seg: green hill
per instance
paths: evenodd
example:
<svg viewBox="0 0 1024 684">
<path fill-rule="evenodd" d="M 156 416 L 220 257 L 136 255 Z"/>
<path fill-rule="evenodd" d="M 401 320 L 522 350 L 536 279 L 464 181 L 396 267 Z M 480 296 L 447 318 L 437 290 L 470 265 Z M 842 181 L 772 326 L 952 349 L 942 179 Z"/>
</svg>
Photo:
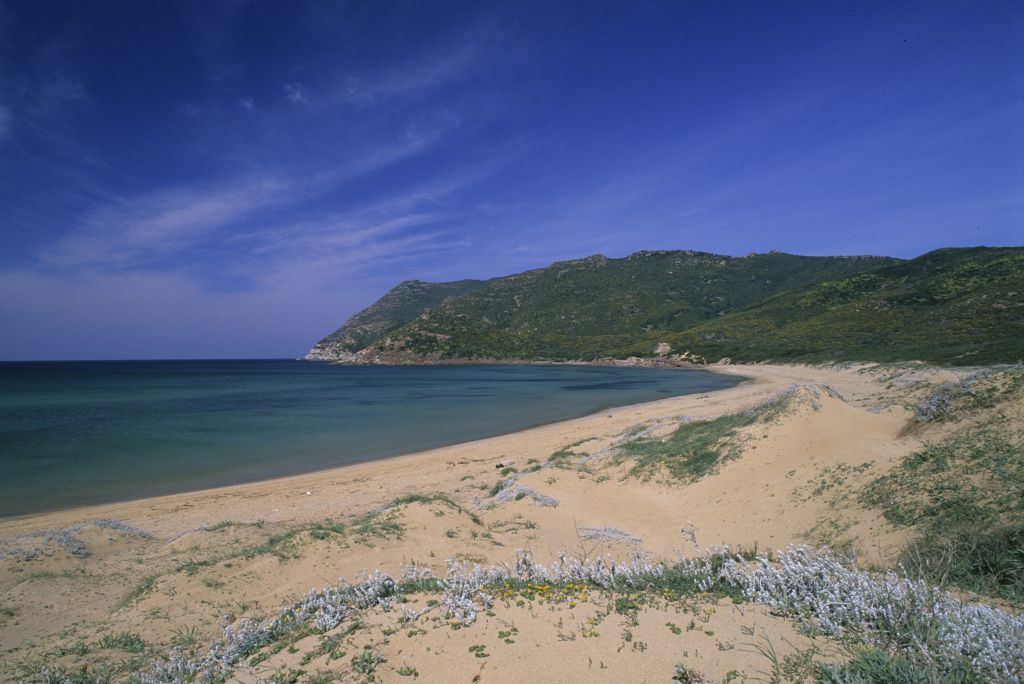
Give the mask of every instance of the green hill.
<svg viewBox="0 0 1024 684">
<path fill-rule="evenodd" d="M 416 281 L 404 282 L 315 346 L 308 358 L 371 362 L 413 362 L 421 360 L 490 358 L 511 359 L 586 359 L 629 352 L 649 332 L 681 332 L 697 324 L 749 306 L 775 294 L 820 281 L 857 274 L 898 261 L 883 257 L 807 257 L 778 253 L 732 257 L 688 251 L 639 252 L 621 259 L 592 256 L 493 280 L 432 284 Z M 650 354 L 654 345 L 646 346 L 642 353 Z"/>
<path fill-rule="evenodd" d="M 1013 362 L 1024 359 L 1024 248 L 939 249 L 908 261 L 854 276 L 818 283 L 795 291 L 783 293 L 749 308 L 695 326 L 679 334 L 665 337 L 672 345 L 715 358 L 726 355 L 738 361 L 770 360 L 868 360 L 887 361 L 912 359 L 955 365 Z"/>
<path fill-rule="evenodd" d="M 561 360 L 654 355 L 656 346 L 666 342 L 676 353 L 687 351 L 714 361 L 725 356 L 737 361 L 792 360 L 920 360 L 951 364 L 1011 362 L 1024 358 L 1024 248 L 941 249 L 908 261 L 879 257 L 804 257 L 775 252 L 734 257 L 687 251 L 639 252 L 621 259 L 593 256 L 492 280 L 429 284 L 415 280 L 402 283 L 315 346 L 307 358 L 365 363 L 413 363 L 494 359 Z"/>
<path fill-rule="evenodd" d="M 391 332 L 431 309 L 441 306 L 447 301 L 470 292 L 484 285 L 485 281 L 465 280 L 446 283 L 431 283 L 415 280 L 401 282 L 372 305 L 353 316 L 339 329 L 319 342 L 306 357 L 318 360 L 344 360 L 346 356 L 359 351 L 386 338 Z"/>
</svg>

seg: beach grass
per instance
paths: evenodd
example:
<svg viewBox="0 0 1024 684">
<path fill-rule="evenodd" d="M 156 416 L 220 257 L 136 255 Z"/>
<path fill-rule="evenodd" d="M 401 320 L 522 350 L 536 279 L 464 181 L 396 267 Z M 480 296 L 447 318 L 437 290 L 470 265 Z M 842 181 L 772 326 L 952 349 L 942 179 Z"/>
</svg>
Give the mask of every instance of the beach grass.
<svg viewBox="0 0 1024 684">
<path fill-rule="evenodd" d="M 1024 499 L 1020 494 L 1024 489 L 1024 430 L 1011 423 L 999 408 L 1003 404 L 1008 409 L 1024 401 L 1019 369 L 986 377 L 990 388 L 981 397 L 969 392 L 946 404 L 941 414 L 948 421 L 957 413 L 969 412 L 979 406 L 995 409 L 979 422 L 970 423 L 929 443 L 905 457 L 893 470 L 871 481 L 859 497 L 865 505 L 880 508 L 887 520 L 895 526 L 912 528 L 916 536 L 902 553 L 901 564 L 933 582 L 945 583 L 1019 603 L 1024 602 Z"/>
<path fill-rule="evenodd" d="M 780 414 L 793 396 L 793 391 L 786 391 L 750 409 L 707 420 L 681 422 L 668 438 L 644 437 L 622 441 L 617 447 L 616 461 L 629 459 L 633 463 L 627 475 L 647 480 L 664 472 L 678 482 L 691 483 L 714 472 L 724 462 L 737 457 L 742 452 L 738 432 L 758 422 L 770 420 Z"/>
</svg>

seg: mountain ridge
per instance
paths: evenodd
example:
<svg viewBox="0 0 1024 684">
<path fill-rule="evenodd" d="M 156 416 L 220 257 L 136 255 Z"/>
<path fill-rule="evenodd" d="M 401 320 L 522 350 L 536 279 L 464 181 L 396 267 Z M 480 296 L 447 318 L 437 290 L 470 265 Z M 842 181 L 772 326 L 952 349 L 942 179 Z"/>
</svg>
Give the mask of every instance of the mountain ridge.
<svg viewBox="0 0 1024 684">
<path fill-rule="evenodd" d="M 722 320 L 703 323 L 668 339 L 671 344 L 691 347 L 695 353 L 715 354 L 724 348 L 739 360 L 797 360 L 804 361 L 863 360 L 887 362 L 915 359 L 951 365 L 1013 363 L 1024 359 L 1024 247 L 939 248 L 912 259 L 848 278 L 826 281 L 775 296 L 747 310 L 735 312 Z"/>
<path fill-rule="evenodd" d="M 774 252 L 729 256 L 690 250 L 643 250 L 618 259 L 595 254 L 493 279 L 429 283 L 418 280 L 403 281 L 311 349 L 307 359 L 355 363 L 452 363 L 491 360 L 543 361 L 590 360 L 603 356 L 650 355 L 654 351 L 629 348 L 650 332 L 676 333 L 713 318 L 747 307 L 781 292 L 826 279 L 856 274 L 901 261 L 888 257 L 862 256 L 810 257 Z"/>
<path fill-rule="evenodd" d="M 1012 362 L 1024 357 L 1024 248 L 1020 247 L 939 248 L 910 260 L 872 256 L 801 256 L 775 251 L 735 257 L 691 250 L 643 250 L 618 259 L 596 254 L 496 278 L 435 283 L 405 280 L 310 349 L 307 359 L 362 364 L 431 364 L 444 363 L 605 361 L 638 357 L 673 363 L 727 358 L 738 361 L 888 361 L 916 359 L 945 364 Z"/>
</svg>

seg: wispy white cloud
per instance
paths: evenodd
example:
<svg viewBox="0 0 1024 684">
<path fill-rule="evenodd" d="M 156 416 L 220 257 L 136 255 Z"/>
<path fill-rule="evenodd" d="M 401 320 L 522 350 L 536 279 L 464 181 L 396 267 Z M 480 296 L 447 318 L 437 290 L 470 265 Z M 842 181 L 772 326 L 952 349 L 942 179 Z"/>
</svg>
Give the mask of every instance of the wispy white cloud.
<svg viewBox="0 0 1024 684">
<path fill-rule="evenodd" d="M 293 103 L 308 103 L 308 90 L 303 84 L 296 82 L 284 84 L 283 89 L 287 100 Z"/>
<path fill-rule="evenodd" d="M 71 33 L 64 33 L 37 46 L 21 71 L 18 90 L 21 94 L 21 110 L 34 118 L 64 117 L 71 112 L 74 105 L 86 102 L 90 97 L 80 77 L 76 55 L 82 45 L 81 38 Z"/>
<path fill-rule="evenodd" d="M 421 149 L 423 143 L 417 142 L 363 160 L 328 176 L 304 182 L 286 178 L 248 178 L 210 188 L 200 186 L 176 188 L 134 197 L 114 199 L 93 210 L 67 235 L 39 251 L 42 267 L 67 271 L 170 270 L 199 271 L 203 254 L 217 254 L 217 268 L 258 288 L 267 286 L 269 277 L 275 280 L 302 279 L 312 288 L 376 268 L 378 259 L 395 260 L 411 254 L 436 253 L 452 246 L 451 224 L 463 218 L 456 208 L 460 192 L 499 170 L 510 156 L 498 154 L 484 162 L 465 165 L 440 177 L 397 189 L 370 202 L 352 196 L 342 209 L 331 203 L 319 209 L 310 208 L 323 193 L 343 194 L 346 183 Z"/>
<path fill-rule="evenodd" d="M 687 248 L 733 254 L 780 249 L 802 253 L 885 253 L 911 257 L 922 251 L 920 229 L 929 228 L 933 246 L 992 241 L 984 231 L 995 217 L 1020 216 L 1024 203 L 993 195 L 972 207 L 958 192 L 964 173 L 949 162 L 958 154 L 949 141 L 966 138 L 975 130 L 977 147 L 990 143 L 983 137 L 1005 127 L 1012 105 L 980 107 L 970 100 L 937 112 L 923 112 L 912 120 L 891 119 L 884 110 L 886 103 L 858 102 L 857 125 L 836 129 L 821 119 L 821 112 L 841 108 L 848 92 L 840 83 L 778 102 L 742 111 L 691 133 L 684 131 L 658 148 L 639 149 L 621 157 L 575 190 L 519 210 L 516 219 L 521 227 L 496 240 L 502 249 L 522 249 L 521 240 L 531 238 L 525 251 L 540 263 L 579 255 L 579 244 L 619 257 L 638 247 L 634 235 L 642 234 L 649 248 Z M 919 183 L 907 169 L 948 169 L 947 174 L 932 173 L 927 183 Z M 941 181 L 949 182 L 948 197 L 936 200 L 935 191 Z M 907 99 L 919 96 L 919 85 L 908 86 Z M 976 237 L 966 238 L 966 225 L 977 231 Z M 859 226 L 849 227 L 852 216 L 859 217 Z M 789 141 L 798 135 L 799 153 Z"/>
<path fill-rule="evenodd" d="M 401 135 L 393 136 L 384 135 L 368 139 L 351 141 L 358 152 L 322 171 L 314 175 L 311 181 L 314 187 L 333 187 L 348 180 L 362 176 L 425 153 L 458 129 L 460 122 L 453 116 L 419 125 L 409 125 Z"/>
<path fill-rule="evenodd" d="M 119 267 L 137 267 L 201 243 L 216 231 L 286 199 L 287 184 L 272 180 L 246 181 L 222 190 L 203 190 L 184 188 L 162 191 L 130 199 L 121 199 L 93 210 L 77 228 L 43 251 L 42 260 L 52 266 Z"/>
<path fill-rule="evenodd" d="M 61 114 L 67 113 L 67 107 L 77 102 L 85 101 L 88 97 L 84 85 L 78 80 L 67 75 L 55 74 L 52 77 L 40 84 L 36 90 L 34 99 L 29 109 L 34 115 L 54 113 Z"/>
<path fill-rule="evenodd" d="M 391 98 L 420 94 L 460 81 L 474 74 L 488 62 L 485 55 L 492 49 L 481 40 L 471 39 L 466 42 L 447 46 L 443 49 L 422 59 L 415 60 L 364 78 L 349 77 L 344 88 L 348 101 L 361 104 L 368 104 Z"/>
<path fill-rule="evenodd" d="M 339 320 L 372 301 L 398 271 L 464 247 L 464 241 L 445 226 L 453 215 L 440 207 L 445 197 L 462 187 L 455 181 L 426 186 L 408 195 L 392 197 L 346 211 L 309 216 L 299 222 L 268 226 L 256 231 L 219 231 L 218 226 L 255 202 L 276 200 L 273 188 L 262 201 L 259 186 L 193 197 L 180 193 L 150 198 L 118 216 L 112 207 L 92 217 L 92 221 L 121 221 L 122 230 L 81 234 L 80 239 L 55 247 L 55 260 L 44 270 L 0 270 L 0 291 L 25 293 L 0 303 L 0 318 L 19 332 L 17 337 L 0 332 L 0 354 L 8 358 L 47 358 L 74 355 L 118 357 L 237 356 L 239 336 L 252 341 L 244 346 L 248 355 L 279 355 L 284 348 L 299 353 Z M 216 249 L 230 252 L 231 259 L 217 261 L 218 278 L 211 278 L 188 259 L 158 269 L 145 262 L 165 252 Z M 54 341 L 26 350 L 16 346 L 25 339 Z M 132 321 L 131 343 L 124 345 L 123 325 L 126 320 Z M 61 330 L 75 329 L 75 342 L 62 342 Z M 244 281 L 244 287 L 223 288 L 223 279 Z M 129 215 L 137 215 L 138 221 L 124 223 Z"/>
<path fill-rule="evenodd" d="M 204 62 L 215 87 L 209 98 L 198 97 L 184 109 L 191 113 L 180 144 L 217 162 L 196 166 L 207 173 L 201 180 L 130 194 L 90 185 L 89 196 L 76 201 L 87 208 L 58 235 L 36 248 L 34 264 L 23 263 L 21 270 L 0 270 L 0 289 L 36 293 L 0 309 L 3 321 L 41 328 L 70 326 L 118 357 L 116 329 L 128 321 L 139 328 L 133 339 L 152 341 L 153 356 L 188 356 L 186 331 L 198 331 L 209 340 L 229 328 L 232 345 L 249 329 L 254 338 L 273 319 L 277 338 L 267 349 L 295 348 L 296 353 L 338 319 L 368 304 L 399 273 L 427 274 L 469 244 L 461 225 L 468 218 L 459 193 L 503 167 L 516 153 L 509 144 L 492 146 L 433 167 L 431 178 L 399 180 L 412 165 L 396 170 L 367 197 L 364 180 L 435 149 L 478 118 L 471 96 L 408 107 L 405 99 L 426 100 L 475 75 L 494 57 L 495 45 L 487 27 L 458 31 L 420 50 L 416 59 L 385 63 L 353 76 L 326 69 L 281 78 L 268 97 L 229 80 L 243 68 L 233 57 L 231 41 L 240 9 L 227 3 L 208 26 L 201 26 L 205 9 L 193 4 L 188 11 L 195 22 L 192 48 Z M 50 84 L 46 103 L 87 101 L 88 95 L 69 70 Z M 0 143 L 10 131 L 8 110 L 0 108 Z M 217 36 L 227 37 L 223 49 L 215 45 Z M 45 214 L 24 221 L 46 223 Z M 60 132 L 38 130 L 52 140 Z"/>
<path fill-rule="evenodd" d="M 71 34 L 64 34 L 41 43 L 14 60 L 14 53 L 0 54 L 0 145 L 18 135 L 36 132 L 49 139 L 54 128 L 64 128 L 80 110 L 82 105 L 89 102 L 89 95 L 78 75 L 73 53 L 78 47 L 78 42 Z M 13 20 L 7 14 L 4 6 L 0 3 L 0 41 Z M 56 133 L 52 137 L 59 140 L 66 134 Z"/>
<path fill-rule="evenodd" d="M 468 25 L 454 27 L 450 32 L 424 44 L 416 54 L 403 60 L 360 71 L 343 70 L 344 76 L 330 89 L 350 104 L 364 106 L 380 105 L 398 99 L 428 96 L 454 84 L 463 82 L 483 72 L 502 55 L 507 57 L 510 52 L 506 34 L 495 17 L 488 15 Z"/>
<path fill-rule="evenodd" d="M 258 230 L 233 233 L 226 243 L 236 256 L 232 266 L 234 272 L 262 286 L 285 282 L 305 281 L 310 289 L 330 290 L 338 284 L 366 274 L 380 274 L 382 264 L 440 254 L 464 242 L 452 227 L 466 217 L 456 208 L 459 193 L 487 176 L 488 169 L 478 166 L 450 177 L 428 182 L 374 202 L 357 204 L 346 210 L 306 216 L 301 220 L 270 225 Z"/>
<path fill-rule="evenodd" d="M 360 236 L 370 223 L 379 231 L 403 227 L 403 221 L 420 220 L 433 211 L 437 202 L 459 189 L 485 178 L 509 159 L 508 155 L 496 153 L 483 163 L 469 164 L 430 182 L 394 189 L 391 196 L 368 205 L 356 196 L 343 200 L 344 209 L 309 210 L 308 206 L 327 193 L 344 199 L 347 184 L 431 149 L 457 127 L 458 121 L 445 120 L 434 126 L 410 128 L 401 138 L 377 144 L 365 140 L 366 150 L 359 150 L 347 160 L 308 178 L 299 173 L 237 178 L 165 189 L 130 197 L 111 197 L 85 214 L 64 236 L 40 250 L 40 261 L 50 267 L 131 268 L 155 267 L 160 262 L 202 245 L 239 244 L 241 236 L 265 235 L 267 244 L 248 243 L 253 252 L 267 253 L 274 240 L 295 240 L 304 235 L 324 236 L 330 232 L 337 241 L 344 230 Z M 302 222 L 286 222 L 286 228 L 266 228 L 281 222 L 267 217 L 268 210 L 303 215 Z M 235 255 L 230 261 L 241 259 L 245 255 Z"/>
</svg>

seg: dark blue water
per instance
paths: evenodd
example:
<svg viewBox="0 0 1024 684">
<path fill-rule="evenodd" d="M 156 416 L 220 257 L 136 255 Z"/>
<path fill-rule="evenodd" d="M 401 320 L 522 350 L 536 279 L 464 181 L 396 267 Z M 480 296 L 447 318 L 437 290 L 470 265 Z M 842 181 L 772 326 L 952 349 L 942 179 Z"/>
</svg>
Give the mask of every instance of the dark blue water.
<svg viewBox="0 0 1024 684">
<path fill-rule="evenodd" d="M 490 366 L 390 367 L 337 366 L 295 361 L 199 361 L 0 363 L 0 517 L 88 504 L 131 499 L 300 473 L 481 438 L 589 414 L 604 408 L 733 386 L 738 380 L 695 370 L 613 368 L 586 366 Z"/>
</svg>

